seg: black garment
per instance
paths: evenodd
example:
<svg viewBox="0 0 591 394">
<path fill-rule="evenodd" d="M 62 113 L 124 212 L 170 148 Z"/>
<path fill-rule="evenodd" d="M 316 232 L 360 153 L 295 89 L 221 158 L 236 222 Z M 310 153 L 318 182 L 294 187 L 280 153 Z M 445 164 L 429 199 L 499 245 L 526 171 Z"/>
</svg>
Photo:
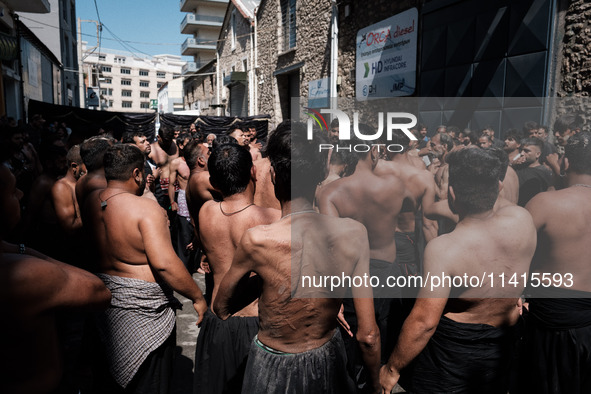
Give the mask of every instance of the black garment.
<svg viewBox="0 0 591 394">
<path fill-rule="evenodd" d="M 152 352 L 148 356 L 125 389 L 115 382 L 106 365 L 106 357 L 103 353 L 98 359 L 102 362 L 96 364 L 101 368 L 95 372 L 93 388 L 87 392 L 95 394 L 167 394 L 171 392 L 173 364 L 174 364 L 174 355 L 176 344 L 176 328 L 161 346 Z"/>
<path fill-rule="evenodd" d="M 310 393 L 327 394 L 356 393 L 354 385 L 347 373 L 346 366 L 346 355 L 339 330 L 335 330 L 334 336 L 326 343 L 318 348 L 303 353 L 289 354 L 275 351 L 263 345 L 256 339 L 251 342 L 242 393 L 247 394 L 259 394 Z"/>
<path fill-rule="evenodd" d="M 516 171 L 519 181 L 519 198 L 518 205 L 524 207 L 529 200 L 539 193 L 546 191 L 552 184 L 552 172 L 544 166 L 541 165 L 536 167 L 517 168 Z"/>
<path fill-rule="evenodd" d="M 398 232 L 395 233 L 396 251 L 396 262 L 400 267 L 402 274 L 407 276 L 412 275 L 418 275 L 419 271 L 418 251 L 416 241 L 415 232 Z"/>
<path fill-rule="evenodd" d="M 528 372 L 523 377 L 532 392 L 543 394 L 548 393 L 591 393 L 591 293 L 570 290 L 559 288 L 545 288 L 544 295 L 553 295 L 558 298 L 544 298 L 530 299 L 525 352 L 521 365 L 528 367 Z"/>
<path fill-rule="evenodd" d="M 457 322 L 443 316 L 433 336 L 423 350 L 410 367 L 404 370 L 401 380 L 402 387 L 409 392 L 416 393 L 491 393 L 506 394 L 509 384 L 509 376 L 515 339 L 516 326 L 505 328 L 498 328 L 484 324 L 470 324 Z"/>
<path fill-rule="evenodd" d="M 546 157 L 550 154 L 557 153 L 557 150 L 554 144 L 552 144 L 546 141 L 543 141 L 543 148 L 541 152 L 541 154 L 539 158 L 539 162 L 543 164 L 546 160 Z"/>
<path fill-rule="evenodd" d="M 195 255 L 194 251 L 188 250 L 187 245 L 192 241 L 194 234 L 194 228 L 189 217 L 184 217 L 177 214 L 175 218 L 176 225 L 172 226 L 176 229 L 173 234 L 174 237 L 173 242 L 173 246 L 177 255 L 191 274 L 196 271 L 195 262 Z"/>
<path fill-rule="evenodd" d="M 225 321 L 220 319 L 208 310 L 204 317 L 197 341 L 195 356 L 195 368 L 193 389 L 195 394 L 216 393 L 240 393 L 251 342 L 259 330 L 258 317 L 230 317 Z"/>
</svg>

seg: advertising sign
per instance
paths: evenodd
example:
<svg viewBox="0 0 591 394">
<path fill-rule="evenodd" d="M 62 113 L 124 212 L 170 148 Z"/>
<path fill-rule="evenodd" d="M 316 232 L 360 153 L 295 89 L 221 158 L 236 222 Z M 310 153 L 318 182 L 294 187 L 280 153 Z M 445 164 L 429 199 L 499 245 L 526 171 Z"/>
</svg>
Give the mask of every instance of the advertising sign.
<svg viewBox="0 0 591 394">
<path fill-rule="evenodd" d="M 325 78 L 321 79 L 315 80 L 309 82 L 308 86 L 308 90 L 309 96 L 308 106 L 312 108 L 316 108 L 327 107 L 329 104 L 329 78 Z"/>
<path fill-rule="evenodd" d="M 416 69 L 418 18 L 417 8 L 413 8 L 360 30 L 357 35 L 356 46 L 356 97 L 359 102 L 374 98 L 405 96 L 411 95 L 415 92 L 416 80 Z"/>
</svg>

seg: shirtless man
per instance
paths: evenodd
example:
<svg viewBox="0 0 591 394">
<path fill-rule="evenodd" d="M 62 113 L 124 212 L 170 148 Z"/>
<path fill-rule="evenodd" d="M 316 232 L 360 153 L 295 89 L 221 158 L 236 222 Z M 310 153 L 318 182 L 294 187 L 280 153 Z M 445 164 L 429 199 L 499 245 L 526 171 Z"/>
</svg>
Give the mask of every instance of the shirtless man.
<svg viewBox="0 0 591 394">
<path fill-rule="evenodd" d="M 253 161 L 262 159 L 262 155 L 260 150 L 262 146 L 261 143 L 257 142 L 257 136 L 256 127 L 252 124 L 247 125 L 247 131 L 245 134 L 248 139 L 248 147 L 250 151 Z"/>
<path fill-rule="evenodd" d="M 144 162 L 145 158 L 141 150 L 131 145 L 123 144 L 108 148 L 104 159 L 107 188 L 93 192 L 84 208 L 88 213 L 84 223 L 91 231 L 99 253 L 99 276 L 110 290 L 116 300 L 106 312 L 97 317 L 98 329 L 105 347 L 110 373 L 118 386 L 132 391 L 136 389 L 151 392 L 157 387 L 169 386 L 175 343 L 175 312 L 181 305 L 172 294 L 174 290 L 191 300 L 198 315 L 198 325 L 202 320 L 207 307 L 201 291 L 173 250 L 165 214 L 156 202 L 140 197 L 145 187 Z M 105 378 L 98 383 L 106 385 L 101 392 L 111 392 L 107 386 L 114 383 Z"/>
<path fill-rule="evenodd" d="M 153 173 L 152 167 L 147 162 L 149 156 L 152 148 L 150 143 L 142 132 L 138 131 L 124 133 L 122 137 L 121 142 L 135 145 L 143 152 L 146 159 L 145 167 L 146 177 L 146 187 L 143 196 L 149 198 L 151 198 L 157 201 L 156 197 L 154 196 L 155 184 L 155 177 Z"/>
<path fill-rule="evenodd" d="M 420 263 L 417 244 L 418 240 L 415 224 L 417 214 L 421 208 L 421 214 L 435 202 L 436 192 L 436 186 L 432 174 L 424 168 L 424 164 L 420 169 L 414 162 L 415 157 L 408 157 L 409 139 L 400 133 L 393 135 L 392 143 L 399 144 L 405 148 L 404 152 L 395 153 L 387 152 L 387 160 L 380 160 L 375 171 L 377 175 L 385 175 L 392 174 L 401 179 L 408 194 L 398 219 L 398 225 L 396 229 L 397 249 L 397 263 L 403 265 L 403 271 L 406 275 L 420 273 Z M 419 220 L 423 223 L 423 230 L 426 241 L 428 242 L 437 236 L 437 224 L 422 216 Z M 422 160 L 418 159 L 422 163 Z"/>
<path fill-rule="evenodd" d="M 194 235 L 194 229 L 192 224 L 189 210 L 187 205 L 186 194 L 187 185 L 190 174 L 190 170 L 183 155 L 184 148 L 192 139 L 191 135 L 187 133 L 181 133 L 177 139 L 177 143 L 180 156 L 173 160 L 170 165 L 170 185 L 174 185 L 174 187 L 169 187 L 168 193 L 171 203 L 171 210 L 177 214 L 173 226 L 177 228 L 173 232 L 173 243 L 176 252 L 190 272 L 193 272 L 192 256 L 189 247 Z M 175 199 L 175 190 L 178 183 L 178 192 Z"/>
<path fill-rule="evenodd" d="M 464 149 L 449 155 L 449 203 L 452 210 L 459 215 L 460 220 L 453 232 L 432 240 L 425 249 L 424 270 L 432 278 L 441 278 L 443 274 L 456 279 L 465 275 L 483 278 L 482 287 L 470 285 L 450 288 L 448 282 L 432 290 L 428 287 L 421 288 L 413 309 L 405 322 L 397 344 L 387 364 L 379 371 L 383 393 L 389 393 L 399 379 L 401 371 L 405 373 L 402 385 L 407 390 L 419 393 L 446 392 L 453 389 L 459 392 L 480 392 L 485 387 L 489 392 L 507 393 L 508 375 L 514 341 L 513 328 L 520 315 L 519 298 L 524 288 L 523 282 L 501 288 L 499 282 L 493 283 L 490 278 L 527 274 L 536 243 L 535 227 L 529 213 L 515 204 L 493 210 L 499 192 L 501 167 L 497 158 L 482 149 Z M 403 371 L 414 360 L 414 373 Z"/>
<path fill-rule="evenodd" d="M 151 144 L 151 150 L 149 157 L 157 165 L 160 170 L 159 184 L 156 185 L 156 190 L 155 195 L 157 196 L 159 204 L 171 215 L 172 201 L 169 196 L 170 172 L 170 163 L 179 156 L 179 151 L 177 145 L 173 140 L 175 136 L 175 130 L 171 128 L 161 127 L 158 132 L 157 141 Z M 159 193 L 159 189 L 164 193 Z M 174 185 L 170 185 L 174 189 Z"/>
<path fill-rule="evenodd" d="M 406 194 L 404 183 L 394 174 L 377 174 L 376 169 L 379 159 L 378 147 L 374 145 L 368 153 L 354 153 L 359 159 L 352 175 L 332 182 L 320 192 L 317 199 L 320 213 L 338 217 L 355 219 L 367 228 L 370 250 L 370 272 L 372 276 L 378 276 L 384 284 L 388 276 L 398 276 L 403 274 L 396 262 L 396 231 L 398 220 Z M 394 335 L 388 331 L 391 306 L 400 307 L 401 289 L 384 287 L 374 290 L 374 305 L 376 320 L 379 327 L 382 340 L 382 353 L 393 347 Z M 359 376 L 358 370 L 363 367 L 358 355 L 358 345 L 350 335 L 345 337 L 352 376 Z M 344 316 L 353 334 L 356 330 L 355 314 L 350 300 L 344 300 Z M 362 134 L 370 135 L 374 132 L 368 125 L 358 125 Z M 351 138 L 351 145 L 360 144 L 364 142 Z M 363 386 L 363 377 L 357 383 Z"/>
<path fill-rule="evenodd" d="M 80 146 L 80 153 L 87 171 L 86 175 L 79 178 L 76 184 L 76 198 L 80 207 L 84 207 L 85 198 L 95 190 L 105 188 L 107 183 L 104 176 L 103 159 L 104 154 L 109 147 L 113 144 L 112 141 L 103 137 L 91 137 L 83 142 Z"/>
<path fill-rule="evenodd" d="M 530 200 L 526 207 L 531 214 L 538 232 L 539 241 L 531 269 L 530 280 L 532 297 L 538 297 L 529 299 L 528 344 L 524 364 L 532 367 L 529 376 L 536 378 L 527 382 L 532 392 L 549 393 L 591 392 L 591 383 L 588 372 L 591 368 L 587 350 L 591 345 L 591 267 L 588 260 L 591 250 L 591 227 L 588 220 L 591 212 L 591 132 L 581 132 L 568 137 L 565 147 L 566 189 L 540 193 Z M 546 277 L 551 278 L 551 287 L 541 287 L 538 283 L 547 281 Z"/>
<path fill-rule="evenodd" d="M 4 165 L 0 165 L 0 258 L 0 306 L 3 312 L 3 319 L 11 324 L 2 324 L 0 330 L 0 345 L 2 349 L 0 367 L 2 371 L 0 382 L 0 393 L 53 393 L 60 380 L 62 373 L 62 366 L 56 326 L 56 312 L 63 309 L 106 308 L 110 301 L 110 293 L 99 278 L 87 272 L 49 258 L 22 245 L 18 247 L 2 242 L 13 230 L 20 218 L 20 207 L 19 200 L 23 195 L 16 187 L 16 179 Z"/>
<path fill-rule="evenodd" d="M 248 151 L 242 147 L 233 144 L 220 146 L 213 150 L 208 163 L 211 182 L 222 194 L 223 201 L 207 201 L 199 212 L 199 235 L 213 275 L 212 303 L 215 301 L 221 281 L 230 268 L 235 251 L 245 231 L 254 226 L 269 224 L 278 220 L 282 214 L 279 210 L 257 207 L 253 202 L 257 174 Z M 206 314 L 198 337 L 195 358 L 195 374 L 194 393 L 240 392 L 243 376 L 240 366 L 247 358 L 249 346 L 258 330 L 258 310 L 256 300 L 223 321 L 211 314 Z"/>
<path fill-rule="evenodd" d="M 51 194 L 54 208 L 60 225 L 63 231 L 70 235 L 76 235 L 82 226 L 82 223 L 79 206 L 76 199 L 75 189 L 77 180 L 82 176 L 84 164 L 80 155 L 80 146 L 75 144 L 68 152 L 66 157 L 68 165 L 68 169 L 66 175 L 62 178 L 56 181 L 51 190 Z"/>
<path fill-rule="evenodd" d="M 241 279 L 250 272 L 255 272 L 262 282 L 262 291 L 259 300 L 259 331 L 251 345 L 242 392 L 253 393 L 317 392 L 328 393 L 349 393 L 355 390 L 346 370 L 345 353 L 336 318 L 346 289 L 316 291 L 299 285 L 299 270 L 338 275 L 364 274 L 368 272 L 369 250 L 366 231 L 360 224 L 352 220 L 319 215 L 312 208 L 316 186 L 325 176 L 326 160 L 318 153 L 318 145 L 305 139 L 305 128 L 298 125 L 292 137 L 290 122 L 285 120 L 269 137 L 267 151 L 271 162 L 276 194 L 281 202 L 283 218 L 273 224 L 251 228 L 243 236 L 230 268 L 222 282 L 214 304 L 214 310 L 223 320 L 231 316 L 230 300 L 238 297 L 244 283 Z M 379 366 L 379 331 L 374 320 L 373 303 L 370 294 L 371 289 L 352 288 L 360 328 L 356 333 L 370 378 L 369 383 L 375 393 L 378 388 L 376 371 Z"/>
</svg>

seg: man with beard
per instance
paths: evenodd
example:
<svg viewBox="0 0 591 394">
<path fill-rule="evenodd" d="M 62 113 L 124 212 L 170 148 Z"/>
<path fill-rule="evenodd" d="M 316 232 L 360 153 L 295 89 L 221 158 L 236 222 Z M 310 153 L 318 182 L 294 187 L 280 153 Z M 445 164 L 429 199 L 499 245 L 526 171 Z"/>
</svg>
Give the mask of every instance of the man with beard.
<svg viewBox="0 0 591 394">
<path fill-rule="evenodd" d="M 151 144 L 147 139 L 144 134 L 138 131 L 132 132 L 127 132 L 123 134 L 121 141 L 123 143 L 132 144 L 138 147 L 144 154 L 146 158 L 145 168 L 146 180 L 146 188 L 144 194 L 144 196 L 155 199 L 157 202 L 157 198 L 154 196 L 155 186 L 155 179 L 152 168 L 148 162 L 148 158 L 151 152 L 152 148 Z"/>
<path fill-rule="evenodd" d="M 527 138 L 522 143 L 522 154 L 523 160 L 521 165 L 515 167 L 519 180 L 519 198 L 518 205 L 525 206 L 529 200 L 539 193 L 547 190 L 552 184 L 552 172 L 546 167 L 542 165 L 539 160 L 543 147 L 543 142 L 536 138 Z"/>
<path fill-rule="evenodd" d="M 123 389 L 129 392 L 162 393 L 169 392 L 176 339 L 175 330 L 175 310 L 182 306 L 173 294 L 173 290 L 191 300 L 198 315 L 198 325 L 202 320 L 207 307 L 201 291 L 172 249 L 166 215 L 155 201 L 141 197 L 145 187 L 144 154 L 135 146 L 123 144 L 110 147 L 104 156 L 104 166 L 107 188 L 92 192 L 85 207 L 88 219 L 84 223 L 92 233 L 99 255 L 99 276 L 114 295 L 111 307 L 97 318 L 98 330 L 106 352 L 110 374 L 97 379 L 101 392 L 119 392 Z"/>
</svg>

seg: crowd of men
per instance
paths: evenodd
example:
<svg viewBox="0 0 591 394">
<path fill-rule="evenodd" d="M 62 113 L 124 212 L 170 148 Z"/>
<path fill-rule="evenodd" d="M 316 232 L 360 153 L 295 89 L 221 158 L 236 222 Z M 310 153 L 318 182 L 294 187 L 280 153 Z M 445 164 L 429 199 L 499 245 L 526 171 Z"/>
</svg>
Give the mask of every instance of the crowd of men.
<svg viewBox="0 0 591 394">
<path fill-rule="evenodd" d="M 191 300 L 200 329 L 195 350 L 193 393 L 324 393 L 389 392 L 398 384 L 408 392 L 591 393 L 591 269 L 586 258 L 591 252 L 591 136 L 579 116 L 567 115 L 558 118 L 550 135 L 548 127 L 527 121 L 522 130 L 508 129 L 500 142 L 491 126 L 477 132 L 441 125 L 432 136 L 423 124 L 414 130 L 417 141 L 395 132 L 390 142 L 405 147 L 400 153 L 381 150 L 378 144 L 363 152 L 317 149 L 322 142 L 338 143 L 338 122 L 333 122 L 328 133 L 317 132 L 310 140 L 305 125 L 284 120 L 260 144 L 253 124 L 236 125 L 219 135 L 162 128 L 152 143 L 140 132 L 125 132 L 119 140 L 101 134 L 69 147 L 67 125 L 46 126 L 39 115 L 25 128 L 7 120 L 1 127 L 0 204 L 1 213 L 0 300 L 10 324 L 3 325 L 1 393 L 167 393 L 171 390 L 176 341 L 176 310 L 182 307 L 174 292 Z M 452 278 L 481 277 L 479 285 L 403 286 L 384 286 L 388 278 L 433 277 L 445 273 Z M 376 277 L 382 285 L 306 286 L 304 277 Z M 206 289 L 200 289 L 192 276 L 196 271 L 206 276 Z M 358 125 L 364 135 L 374 134 L 371 126 Z M 352 144 L 363 142 L 353 135 Z"/>
</svg>

